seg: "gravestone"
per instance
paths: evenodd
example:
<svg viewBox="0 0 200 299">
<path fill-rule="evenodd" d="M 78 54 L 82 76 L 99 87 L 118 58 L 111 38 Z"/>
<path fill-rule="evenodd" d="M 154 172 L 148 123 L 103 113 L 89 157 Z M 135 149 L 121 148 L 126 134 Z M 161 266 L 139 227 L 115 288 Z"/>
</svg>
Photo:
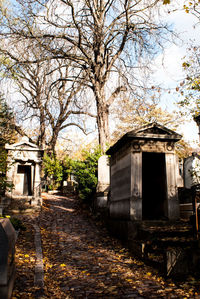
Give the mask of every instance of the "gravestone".
<svg viewBox="0 0 200 299">
<path fill-rule="evenodd" d="M 181 193 L 180 200 L 180 210 L 181 218 L 186 219 L 190 219 L 191 216 L 195 214 L 196 207 L 200 206 L 199 205 L 200 191 L 199 193 L 200 177 L 200 157 L 197 153 L 193 153 L 191 156 L 187 157 L 184 161 L 183 169 L 184 177 L 184 187 Z M 195 199 L 197 200 L 197 204 L 195 208 Z"/>
<path fill-rule="evenodd" d="M 11 297 L 14 283 L 15 273 L 15 250 L 16 234 L 14 229 L 9 219 L 0 219 L 0 298 L 3 299 L 7 299 Z"/>
<path fill-rule="evenodd" d="M 192 186 L 197 185 L 200 183 L 200 156 L 195 153 L 193 153 L 193 154 L 185 159 L 184 164 L 184 185 L 186 189 L 191 189 Z"/>
<path fill-rule="evenodd" d="M 101 208 L 105 208 L 107 205 L 107 201 L 110 183 L 110 172 L 109 157 L 106 155 L 104 155 L 100 157 L 98 161 L 98 176 L 97 193 L 96 195 L 97 197 L 96 203 L 97 207 Z"/>
</svg>

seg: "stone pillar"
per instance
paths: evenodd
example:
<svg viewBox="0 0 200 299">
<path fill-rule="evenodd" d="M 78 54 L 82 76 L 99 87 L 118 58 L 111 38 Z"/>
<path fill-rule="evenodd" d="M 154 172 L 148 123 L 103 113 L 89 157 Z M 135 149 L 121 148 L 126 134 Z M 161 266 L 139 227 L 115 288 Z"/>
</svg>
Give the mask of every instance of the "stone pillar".
<svg viewBox="0 0 200 299">
<path fill-rule="evenodd" d="M 176 163 L 177 179 L 177 187 L 181 188 L 184 187 L 183 171 L 183 160 L 182 158 L 179 162 L 179 159 L 176 155 Z"/>
<path fill-rule="evenodd" d="M 107 205 L 108 195 L 110 184 L 110 168 L 109 157 L 106 155 L 104 155 L 100 157 L 98 161 L 98 177 L 97 194 L 97 198 L 96 203 L 97 207 L 101 208 L 105 208 Z"/>
<path fill-rule="evenodd" d="M 40 164 L 38 163 L 35 164 L 35 168 L 34 185 L 34 192 L 32 202 L 33 207 L 35 204 L 36 206 L 41 204 L 41 197 L 40 199 L 41 192 L 41 188 L 40 171 Z"/>
<path fill-rule="evenodd" d="M 33 165 L 35 164 L 31 165 L 31 190 L 33 196 L 34 193 L 34 185 L 35 171 L 35 165 Z"/>
<path fill-rule="evenodd" d="M 25 174 L 23 173 L 18 173 L 18 166 L 19 168 L 21 164 L 19 162 L 15 162 L 13 172 L 13 178 L 14 176 L 13 180 L 14 186 L 13 193 L 13 197 L 16 196 L 23 196 L 24 194 L 24 184 Z"/>
<path fill-rule="evenodd" d="M 176 159 L 175 154 L 169 153 L 170 154 L 165 154 L 166 160 L 166 169 L 167 189 L 167 208 L 168 214 L 167 216 L 169 220 L 175 220 L 179 219 L 180 214 L 179 207 L 178 195 L 176 166 Z"/>
<path fill-rule="evenodd" d="M 196 115 L 198 116 L 194 117 L 194 120 L 197 124 L 199 130 L 199 134 L 198 132 L 199 136 L 199 142 L 200 140 L 200 115 Z"/>
<path fill-rule="evenodd" d="M 130 219 L 133 220 L 142 220 L 142 152 L 133 152 L 131 158 L 131 190 L 130 209 Z"/>
</svg>

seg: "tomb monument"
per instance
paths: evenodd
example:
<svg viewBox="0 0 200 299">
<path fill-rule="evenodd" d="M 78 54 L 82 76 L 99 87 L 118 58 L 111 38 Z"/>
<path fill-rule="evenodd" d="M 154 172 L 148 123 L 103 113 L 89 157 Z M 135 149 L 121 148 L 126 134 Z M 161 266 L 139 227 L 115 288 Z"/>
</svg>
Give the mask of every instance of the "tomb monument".
<svg viewBox="0 0 200 299">
<path fill-rule="evenodd" d="M 107 201 L 110 183 L 110 167 L 109 158 L 107 155 L 103 155 L 99 158 L 98 163 L 98 181 L 96 193 L 96 204 L 98 208 L 106 208 L 107 206 Z"/>
<path fill-rule="evenodd" d="M 175 153 L 175 143 L 180 140 L 182 136 L 171 130 L 157 123 L 153 123 L 127 133 L 112 146 L 106 153 L 111 156 L 110 161 L 110 183 L 109 210 L 110 218 L 124 220 L 140 221 L 141 220 L 179 220 L 178 182 L 178 165 Z"/>
<path fill-rule="evenodd" d="M 14 283 L 15 277 L 15 250 L 16 234 L 14 229 L 9 219 L 0 219 L 0 298 L 3 299 L 7 299 L 11 298 Z"/>
<path fill-rule="evenodd" d="M 36 207 L 41 205 L 41 166 L 43 154 L 43 150 L 36 145 L 30 142 L 27 137 L 23 137 L 21 141 L 12 145 L 6 144 L 5 148 L 6 148 L 8 155 L 8 162 L 7 179 L 8 183 L 12 184 L 13 188 L 6 192 L 6 197 L 10 199 L 12 203 L 13 202 L 18 200 L 22 200 L 24 204 L 28 204 L 31 207 Z"/>
</svg>

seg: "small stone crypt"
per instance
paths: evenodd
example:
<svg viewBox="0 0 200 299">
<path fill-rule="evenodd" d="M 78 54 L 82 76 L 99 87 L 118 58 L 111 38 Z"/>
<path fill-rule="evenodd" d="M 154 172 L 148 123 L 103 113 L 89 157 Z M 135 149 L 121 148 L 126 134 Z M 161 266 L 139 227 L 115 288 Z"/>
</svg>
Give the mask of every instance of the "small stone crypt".
<svg viewBox="0 0 200 299">
<path fill-rule="evenodd" d="M 162 219 L 175 220 L 179 219 L 179 210 L 178 191 L 177 184 L 179 175 L 177 159 L 175 153 L 175 142 L 181 139 L 180 135 L 169 129 L 156 123 L 154 123 L 127 133 L 108 150 L 107 154 L 111 156 L 110 161 L 111 174 L 110 179 L 110 187 L 109 210 L 111 218 L 138 220 L 158 220 Z"/>
<path fill-rule="evenodd" d="M 107 226 L 110 232 L 116 236 L 126 241 L 130 250 L 146 261 L 151 263 L 158 268 L 166 275 L 184 275 L 199 270 L 200 260 L 199 242 L 194 235 L 191 224 L 180 219 L 180 207 L 178 195 L 178 187 L 183 187 L 183 178 L 181 178 L 178 160 L 175 154 L 175 143 L 180 140 L 182 136 L 171 130 L 157 123 L 153 123 L 127 133 L 112 146 L 107 152 L 110 157 L 110 189 L 107 204 L 108 213 L 107 222 Z"/>
<path fill-rule="evenodd" d="M 16 207 L 22 211 L 31 208 L 39 208 L 41 205 L 41 166 L 43 154 L 43 150 L 36 145 L 30 142 L 27 137 L 23 137 L 21 141 L 12 145 L 6 144 L 5 148 L 8 153 L 8 162 L 7 179 L 8 183 L 13 184 L 13 189 L 6 192 L 6 200 L 9 202 L 10 206 L 16 209 Z"/>
</svg>

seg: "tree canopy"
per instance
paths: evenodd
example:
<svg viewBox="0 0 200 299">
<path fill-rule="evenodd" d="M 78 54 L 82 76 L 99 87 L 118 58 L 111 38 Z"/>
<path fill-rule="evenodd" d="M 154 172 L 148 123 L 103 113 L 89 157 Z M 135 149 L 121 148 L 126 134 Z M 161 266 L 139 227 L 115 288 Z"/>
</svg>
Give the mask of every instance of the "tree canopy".
<svg viewBox="0 0 200 299">
<path fill-rule="evenodd" d="M 70 61 L 61 60 L 57 59 L 52 61 L 47 60 L 43 61 L 37 61 L 37 63 L 30 63 L 22 64 L 11 59 L 9 59 L 9 64 L 6 59 L 2 59 L 2 72 L 5 78 L 12 80 L 16 87 L 15 89 L 21 96 L 18 101 L 16 112 L 20 115 L 21 120 L 31 122 L 33 128 L 37 128 L 37 133 L 32 138 L 38 145 L 48 149 L 48 151 L 55 152 L 55 148 L 58 137 L 61 131 L 70 126 L 76 126 L 86 133 L 88 132 L 84 127 L 84 122 L 80 120 L 80 115 L 95 116 L 89 112 L 89 103 L 81 98 L 81 85 L 72 79 L 73 70 Z M 19 59 L 26 58 L 30 56 L 34 57 L 36 60 L 41 54 L 36 47 L 29 49 L 29 52 L 24 53 L 21 48 L 16 48 L 15 52 Z"/>
<path fill-rule="evenodd" d="M 16 139 L 16 127 L 14 117 L 12 112 L 11 111 L 2 94 L 0 94 L 0 146 L 4 146 L 6 142 L 7 143 L 13 143 Z"/>
<path fill-rule="evenodd" d="M 150 123 L 156 122 L 169 128 L 176 131 L 178 127 L 183 123 L 183 119 L 177 111 L 169 112 L 165 109 L 158 105 L 158 100 L 154 99 L 147 100 L 143 100 L 135 98 L 136 99 L 129 99 L 125 98 L 121 101 L 123 101 L 123 109 L 118 116 L 117 104 L 113 111 L 113 115 L 115 122 L 115 129 L 112 135 L 113 139 L 111 140 L 114 142 L 118 139 L 124 134 L 139 127 L 146 125 Z"/>
<path fill-rule="evenodd" d="M 180 91 L 182 98 L 179 102 L 179 105 L 185 109 L 186 113 L 188 113 L 192 116 L 194 117 L 200 114 L 200 59 L 199 61 L 200 53 L 200 48 L 195 46 L 190 48 L 188 57 L 185 57 L 185 61 L 183 63 L 183 68 L 185 72 L 186 76 L 184 81 L 180 83 L 180 86 L 176 89 Z"/>
<path fill-rule="evenodd" d="M 6 151 L 4 147 L 6 142 L 7 143 L 12 143 L 16 140 L 17 136 L 16 131 L 16 127 L 14 117 L 7 104 L 2 94 L 0 94 L 0 194 L 1 196 L 4 192 L 6 188 L 11 187 L 11 185 L 7 183 L 6 179 L 7 159 L 7 155 Z"/>
<path fill-rule="evenodd" d="M 110 140 L 109 132 L 109 110 L 116 97 L 129 90 L 134 92 L 136 88 L 143 88 L 139 83 L 139 78 L 141 70 L 150 66 L 152 56 L 161 51 L 163 43 L 166 41 L 169 30 L 166 24 L 160 23 L 158 9 L 170 1 L 146 0 L 133 1 L 129 0 L 91 0 L 73 1 L 69 0 L 45 1 L 25 1 L 16 0 L 15 4 L 11 3 L 10 9 L 1 9 L 3 21 L 1 25 L 2 29 L 2 35 L 1 51 L 4 56 L 8 56 L 15 61 L 22 63 L 27 63 L 53 59 L 61 59 L 70 61 L 75 71 L 73 76 L 74 82 L 78 81 L 86 89 L 91 90 L 90 97 L 95 100 L 97 112 L 97 123 L 101 148 L 105 152 L 106 144 Z M 36 59 L 31 56 L 25 59 L 18 57 L 12 50 L 16 44 L 21 45 L 27 51 L 30 44 L 26 40 L 31 40 L 31 47 L 44 50 L 42 55 Z"/>
</svg>

